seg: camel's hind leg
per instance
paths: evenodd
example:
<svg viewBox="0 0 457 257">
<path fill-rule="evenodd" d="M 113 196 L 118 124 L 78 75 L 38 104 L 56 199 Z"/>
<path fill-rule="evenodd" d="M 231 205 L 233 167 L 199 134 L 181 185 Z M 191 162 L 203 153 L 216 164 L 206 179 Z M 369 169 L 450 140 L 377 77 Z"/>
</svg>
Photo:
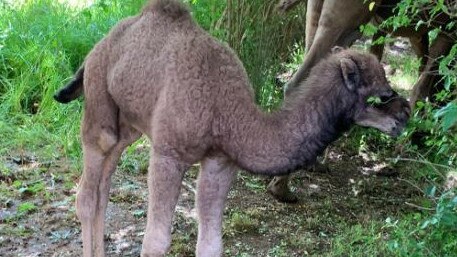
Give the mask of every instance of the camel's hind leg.
<svg viewBox="0 0 457 257">
<path fill-rule="evenodd" d="M 171 243 L 171 229 L 173 214 L 177 203 L 183 176 L 189 165 L 185 164 L 174 158 L 162 155 L 159 152 L 155 153 L 151 149 L 151 155 L 148 178 L 148 187 L 149 191 L 148 208 L 146 232 L 144 236 L 141 257 L 160 257 L 165 255 L 169 248 Z"/>
<path fill-rule="evenodd" d="M 108 113 L 104 118 L 103 122 L 98 123 L 94 119 L 97 112 L 91 112 L 90 108 L 86 108 L 82 126 L 82 131 L 84 162 L 84 170 L 80 182 L 76 200 L 76 211 L 82 225 L 83 253 L 83 257 L 90 257 L 94 256 L 101 257 L 105 255 L 104 250 L 104 219 L 111 182 L 111 176 L 116 167 L 119 158 L 124 149 L 139 138 L 141 134 L 125 122 L 122 117 L 117 120 L 117 109 L 112 106 L 115 113 L 112 117 L 112 129 L 107 129 L 102 124 L 107 125 L 107 120 Z"/>
<path fill-rule="evenodd" d="M 236 174 L 236 166 L 224 157 L 212 157 L 202 161 L 202 168 L 198 178 L 197 205 L 199 224 L 198 230 L 197 257 L 209 257 L 222 256 L 223 245 L 222 244 L 222 220 L 224 207 L 226 198 L 233 180 Z"/>
</svg>

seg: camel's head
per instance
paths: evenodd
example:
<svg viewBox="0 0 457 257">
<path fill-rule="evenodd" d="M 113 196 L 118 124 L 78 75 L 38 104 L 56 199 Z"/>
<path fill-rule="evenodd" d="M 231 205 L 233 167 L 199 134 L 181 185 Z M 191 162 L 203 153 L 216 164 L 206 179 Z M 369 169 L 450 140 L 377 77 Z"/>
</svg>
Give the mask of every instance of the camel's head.
<svg viewBox="0 0 457 257">
<path fill-rule="evenodd" d="M 397 94 L 390 86 L 382 66 L 375 56 L 370 54 L 363 54 L 355 51 L 336 49 L 336 54 L 340 62 L 341 74 L 345 85 L 350 92 L 355 93 L 357 98 L 354 111 L 353 118 L 356 124 L 367 127 L 373 127 L 391 136 L 398 136 L 405 126 L 410 115 L 410 109 L 407 100 Z"/>
</svg>

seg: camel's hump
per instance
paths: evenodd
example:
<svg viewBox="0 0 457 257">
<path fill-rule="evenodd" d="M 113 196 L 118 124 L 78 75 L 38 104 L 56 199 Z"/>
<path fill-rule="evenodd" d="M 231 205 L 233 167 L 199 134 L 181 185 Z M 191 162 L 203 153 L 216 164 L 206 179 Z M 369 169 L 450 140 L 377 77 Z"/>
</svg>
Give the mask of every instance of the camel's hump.
<svg viewBox="0 0 457 257">
<path fill-rule="evenodd" d="M 165 15 L 175 19 L 179 18 L 183 16 L 188 16 L 189 14 L 189 10 L 184 4 L 177 0 L 152 0 L 144 7 L 143 12 L 156 11 L 157 11 Z"/>
</svg>

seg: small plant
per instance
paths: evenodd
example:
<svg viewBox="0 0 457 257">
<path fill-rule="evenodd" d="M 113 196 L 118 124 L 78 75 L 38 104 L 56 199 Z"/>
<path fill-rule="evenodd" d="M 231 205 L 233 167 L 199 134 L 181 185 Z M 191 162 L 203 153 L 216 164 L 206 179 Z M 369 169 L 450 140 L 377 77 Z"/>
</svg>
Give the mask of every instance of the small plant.
<svg viewBox="0 0 457 257">
<path fill-rule="evenodd" d="M 37 208 L 38 207 L 34 204 L 30 202 L 24 202 L 19 205 L 17 209 L 19 214 L 25 214 L 30 213 L 36 210 Z"/>
<path fill-rule="evenodd" d="M 239 174 L 239 178 L 242 180 L 244 185 L 253 192 L 258 192 L 256 193 L 264 192 L 265 190 L 265 182 L 260 178 L 255 176 L 243 174 Z"/>
<path fill-rule="evenodd" d="M 439 196 L 436 205 L 435 213 L 430 216 L 419 214 L 412 217 L 412 219 L 406 219 L 402 221 L 386 219 L 386 227 L 392 228 L 390 238 L 387 245 L 389 250 L 396 256 L 454 256 L 448 254 L 457 252 L 457 196 L 453 193 L 447 192 Z"/>
<path fill-rule="evenodd" d="M 289 256 L 289 254 L 291 253 L 287 252 L 288 246 L 286 242 L 285 241 L 281 241 L 280 243 L 268 251 L 268 256 L 277 257 L 282 257 Z"/>
<path fill-rule="evenodd" d="M 420 229 L 426 229 L 434 226 L 450 232 L 450 233 L 457 232 L 457 195 L 453 192 L 449 191 L 440 195 L 436 203 L 435 213 L 429 218 L 424 221 Z M 436 190 L 433 186 L 430 192 L 430 197 L 435 197 Z"/>
<path fill-rule="evenodd" d="M 35 181 L 29 184 L 22 185 L 18 190 L 22 195 L 34 195 L 45 190 L 45 185 L 43 181 L 42 180 L 40 181 Z"/>
<path fill-rule="evenodd" d="M 249 213 L 246 213 L 238 211 L 234 211 L 230 216 L 230 218 L 227 225 L 228 225 L 230 229 L 229 231 L 232 231 L 232 233 L 257 233 L 259 226 L 260 222 L 259 221 L 255 216 L 256 215 L 249 215 Z M 226 232 L 229 233 L 231 232 Z"/>
</svg>

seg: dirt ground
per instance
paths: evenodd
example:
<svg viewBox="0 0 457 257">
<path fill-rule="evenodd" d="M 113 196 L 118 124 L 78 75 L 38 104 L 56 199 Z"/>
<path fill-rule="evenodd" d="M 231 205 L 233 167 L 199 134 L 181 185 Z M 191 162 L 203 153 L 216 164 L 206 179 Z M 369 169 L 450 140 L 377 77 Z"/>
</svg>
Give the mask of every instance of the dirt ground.
<svg viewBox="0 0 457 257">
<path fill-rule="evenodd" d="M 298 172 L 292 182 L 293 189 L 301 197 L 298 204 L 280 204 L 265 192 L 265 187 L 270 178 L 253 176 L 241 171 L 231 190 L 225 211 L 224 229 L 225 256 L 321 256 L 329 252 L 333 237 L 345 227 L 373 219 L 384 220 L 388 217 L 395 217 L 414 211 L 404 202 L 411 202 L 420 192 L 403 179 L 402 174 L 407 167 L 391 167 L 364 152 L 343 152 L 344 147 L 340 144 L 330 148 L 327 161 L 328 172 Z M 81 232 L 75 213 L 74 196 L 79 172 L 69 170 L 69 161 L 64 159 L 45 162 L 31 155 L 2 157 L 3 162 L 12 172 L 0 178 L 3 187 L 8 186 L 10 191 L 1 193 L 0 226 L 0 256 L 80 256 L 82 247 L 80 236 Z M 106 218 L 106 247 L 108 256 L 139 256 L 146 220 L 147 178 L 145 168 L 146 158 L 138 165 L 136 173 L 121 166 L 114 176 Z M 173 227 L 173 240 L 170 256 L 194 256 L 197 228 L 194 209 L 195 181 L 199 166 L 195 166 L 185 177 Z M 36 207 L 25 212 L 20 210 L 20 203 L 30 202 Z M 36 184 L 45 185 L 39 190 L 32 190 Z M 147 155 L 147 149 L 138 149 L 143 155 Z"/>
</svg>

